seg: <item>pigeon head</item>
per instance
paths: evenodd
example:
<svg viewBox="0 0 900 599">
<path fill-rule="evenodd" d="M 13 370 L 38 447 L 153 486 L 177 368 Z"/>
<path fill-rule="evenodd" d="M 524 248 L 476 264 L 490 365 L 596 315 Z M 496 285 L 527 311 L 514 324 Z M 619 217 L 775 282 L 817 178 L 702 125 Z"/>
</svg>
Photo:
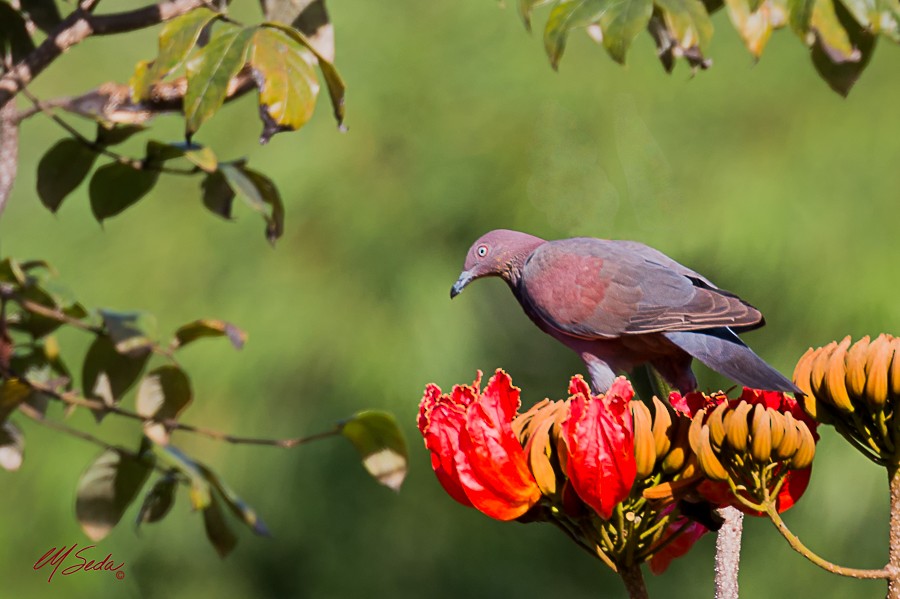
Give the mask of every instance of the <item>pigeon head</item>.
<svg viewBox="0 0 900 599">
<path fill-rule="evenodd" d="M 500 229 L 489 232 L 478 239 L 469 249 L 463 271 L 451 289 L 450 296 L 455 297 L 472 281 L 478 278 L 489 276 L 499 276 L 513 287 L 518 281 L 522 266 L 529 255 L 539 246 L 546 242 L 542 239 L 525 233 L 509 230 Z"/>
</svg>

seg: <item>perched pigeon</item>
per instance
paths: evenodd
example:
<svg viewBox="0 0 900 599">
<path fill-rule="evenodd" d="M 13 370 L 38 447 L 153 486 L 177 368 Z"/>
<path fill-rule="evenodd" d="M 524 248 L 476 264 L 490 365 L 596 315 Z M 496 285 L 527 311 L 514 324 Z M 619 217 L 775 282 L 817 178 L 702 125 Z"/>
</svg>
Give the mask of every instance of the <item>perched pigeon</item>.
<svg viewBox="0 0 900 599">
<path fill-rule="evenodd" d="M 692 357 L 739 383 L 752 388 L 799 393 L 799 389 L 746 346 L 735 333 L 757 328 L 765 324 L 761 313 L 735 295 L 718 288 L 707 279 L 655 250 L 638 242 L 579 238 L 550 241 L 512 230 L 495 230 L 484 235 L 470 247 L 463 271 L 449 293 L 452 299 L 476 278 L 495 275 L 505 280 L 528 316 L 542 330 L 579 354 L 585 363 L 598 393 L 607 390 L 618 373 L 649 362 L 671 385 L 686 393 L 698 385 L 691 369 Z"/>
</svg>

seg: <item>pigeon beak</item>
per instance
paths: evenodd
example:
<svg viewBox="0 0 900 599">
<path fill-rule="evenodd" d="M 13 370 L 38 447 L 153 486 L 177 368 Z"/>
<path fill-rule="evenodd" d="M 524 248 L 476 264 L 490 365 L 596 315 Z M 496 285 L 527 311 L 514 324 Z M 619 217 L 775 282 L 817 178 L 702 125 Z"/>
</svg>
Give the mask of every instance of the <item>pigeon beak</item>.
<svg viewBox="0 0 900 599">
<path fill-rule="evenodd" d="M 456 282 L 452 287 L 450 291 L 450 298 L 452 299 L 460 293 L 475 277 L 470 271 L 463 271 Z"/>
</svg>

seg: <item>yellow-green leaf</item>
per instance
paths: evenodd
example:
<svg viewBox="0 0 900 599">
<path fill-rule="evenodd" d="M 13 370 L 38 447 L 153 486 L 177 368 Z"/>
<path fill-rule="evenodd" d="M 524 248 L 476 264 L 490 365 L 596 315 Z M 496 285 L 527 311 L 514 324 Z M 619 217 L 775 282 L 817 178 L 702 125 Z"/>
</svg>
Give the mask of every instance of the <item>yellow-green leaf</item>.
<svg viewBox="0 0 900 599">
<path fill-rule="evenodd" d="M 761 55 L 771 35 L 773 28 L 771 18 L 771 4 L 767 1 L 760 5 L 754 13 L 747 0 L 725 0 L 729 17 L 750 52 L 757 58 Z"/>
<path fill-rule="evenodd" d="M 298 129 L 310 119 L 314 111 L 319 85 L 315 72 L 304 57 L 306 51 L 281 31 L 273 28 L 260 28 L 254 35 L 249 59 L 259 90 L 259 102 L 264 122 L 263 132 L 260 141 L 265 144 L 276 132 Z"/>
<path fill-rule="evenodd" d="M 518 0 L 518 7 L 519 13 L 527 30 L 531 31 L 531 16 L 534 9 L 540 6 L 552 3 L 555 0 Z"/>
<path fill-rule="evenodd" d="M 227 96 L 229 83 L 244 66 L 250 42 L 256 29 L 255 27 L 229 29 L 220 33 L 210 41 L 208 45 L 187 63 L 187 89 L 184 100 L 184 110 L 186 125 L 186 134 L 188 138 L 221 107 Z"/>
<path fill-rule="evenodd" d="M 554 6 L 548 18 L 544 32 L 544 45 L 552 67 L 556 69 L 565 49 L 568 37 L 572 29 L 585 27 L 597 21 L 608 8 L 612 0 L 563 0 Z"/>
<path fill-rule="evenodd" d="M 701 0 L 655 0 L 656 4 L 662 11 L 665 24 L 672 35 L 677 45 L 684 49 L 697 47 L 704 51 L 712 36 L 713 28 L 710 18 Z"/>
<path fill-rule="evenodd" d="M 358 413 L 352 418 L 342 423 L 340 430 L 342 435 L 350 440 L 362 458 L 364 467 L 378 482 L 398 492 L 407 473 L 408 461 L 406 441 L 393 416 L 385 412 L 377 411 L 364 411 Z"/>
<path fill-rule="evenodd" d="M 308 38 L 300 32 L 292 27 L 276 22 L 270 22 L 263 25 L 281 30 L 297 42 L 311 51 L 315 57 L 326 83 L 333 108 L 334 115 L 340 127 L 343 127 L 346 85 L 332 62 L 319 52 L 315 44 Z"/>
<path fill-rule="evenodd" d="M 603 33 L 603 45 L 614 60 L 624 64 L 626 54 L 631 44 L 638 34 L 646 28 L 653 11 L 653 0 L 611 0 L 606 11 L 600 16 L 599 23 Z"/>
</svg>

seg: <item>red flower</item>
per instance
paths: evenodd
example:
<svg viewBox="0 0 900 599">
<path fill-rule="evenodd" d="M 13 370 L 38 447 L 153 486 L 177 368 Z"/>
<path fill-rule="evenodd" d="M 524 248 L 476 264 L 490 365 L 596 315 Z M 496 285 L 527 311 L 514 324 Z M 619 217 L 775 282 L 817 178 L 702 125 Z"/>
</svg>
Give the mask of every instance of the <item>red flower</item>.
<svg viewBox="0 0 900 599">
<path fill-rule="evenodd" d="M 562 427 L 562 434 L 567 450 L 565 465 L 566 474 L 579 497 L 603 518 L 608 520 L 615 506 L 628 496 L 636 476 L 633 423 L 628 403 L 634 395 L 631 385 L 624 377 L 618 377 L 605 395 L 593 396 L 587 384 L 581 376 L 571 378 L 569 390 L 570 396 L 569 415 Z"/>
<path fill-rule="evenodd" d="M 816 430 L 818 424 L 807 415 L 795 398 L 782 392 L 757 390 L 745 387 L 739 399 L 752 404 L 760 403 L 775 410 L 785 413 L 789 413 L 796 419 L 805 423 L 816 441 L 820 440 Z M 812 465 L 804 469 L 789 471 L 776 499 L 776 508 L 779 513 L 783 512 L 792 507 L 808 487 Z M 740 505 L 735 505 L 742 511 L 759 515 Z"/>
<path fill-rule="evenodd" d="M 671 392 L 669 399 L 671 405 L 678 411 L 690 417 L 694 416 L 700 409 L 707 408 L 707 414 L 716 406 L 726 400 L 732 405 L 744 401 L 753 405 L 758 403 L 783 413 L 789 413 L 796 419 L 805 423 L 816 441 L 820 438 L 816 431 L 817 423 L 807 415 L 795 398 L 783 392 L 761 390 L 744 387 L 741 396 L 736 399 L 729 399 L 721 392 L 710 396 L 700 392 L 692 392 L 683 396 L 677 392 Z M 776 499 L 776 510 L 782 512 L 793 506 L 807 488 L 811 473 L 811 466 L 802 470 L 793 470 L 789 471 Z M 719 506 L 730 504 L 747 514 L 759 516 L 764 514 L 749 509 L 733 497 L 727 483 L 721 482 L 704 481 L 698 489 L 705 499 Z"/>
<path fill-rule="evenodd" d="M 667 539 L 674 534 L 678 535 L 675 539 L 668 543 L 661 549 L 653 554 L 649 562 L 650 571 L 657 575 L 662 574 L 668 567 L 673 559 L 683 556 L 688 552 L 696 541 L 709 531 L 706 527 L 699 523 L 682 516 L 678 518 L 668 526 L 667 534 L 662 538 Z"/>
<path fill-rule="evenodd" d="M 432 465 L 441 484 L 452 497 L 464 505 L 472 506 L 489 516 L 499 520 L 512 520 L 524 514 L 540 499 L 541 493 L 528 467 L 526 454 L 510 426 L 520 405 L 519 389 L 512 386 L 510 377 L 499 368 L 481 393 L 479 387 L 482 374 L 480 370 L 472 386 L 455 385 L 450 395 L 445 394 L 435 385 L 428 385 L 420 405 L 418 426 L 431 453 Z"/>
</svg>

